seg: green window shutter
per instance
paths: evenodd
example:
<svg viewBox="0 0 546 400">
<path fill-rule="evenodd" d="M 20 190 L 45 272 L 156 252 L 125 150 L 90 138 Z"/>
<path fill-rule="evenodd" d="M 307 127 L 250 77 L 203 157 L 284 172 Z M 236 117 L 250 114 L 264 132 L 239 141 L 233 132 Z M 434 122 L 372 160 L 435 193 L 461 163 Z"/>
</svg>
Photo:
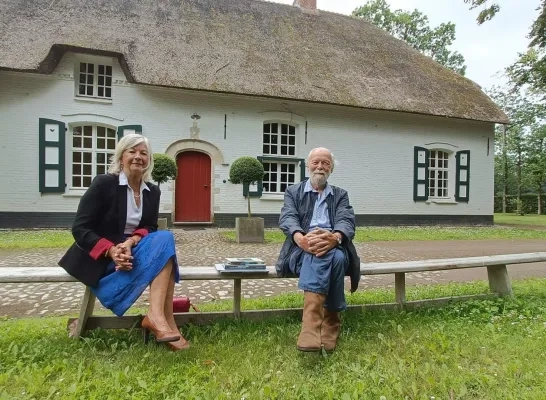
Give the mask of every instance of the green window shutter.
<svg viewBox="0 0 546 400">
<path fill-rule="evenodd" d="M 249 194 L 251 198 L 252 197 L 262 197 L 263 187 L 262 181 L 258 181 L 256 187 L 257 185 L 257 190 L 249 192 L 249 185 L 247 184 L 243 184 L 243 195 L 246 199 L 247 194 Z"/>
<path fill-rule="evenodd" d="M 119 140 L 127 133 L 135 133 L 142 134 L 142 125 L 126 125 L 124 126 L 118 126 L 117 132 L 118 140 Z"/>
<path fill-rule="evenodd" d="M 66 123 L 44 118 L 39 118 L 39 191 L 42 193 L 64 193 L 65 189 L 65 149 Z"/>
<path fill-rule="evenodd" d="M 424 201 L 428 200 L 429 180 L 428 182 L 429 176 L 428 165 L 429 153 L 428 149 L 420 147 L 415 146 L 414 149 L 414 201 Z"/>
<path fill-rule="evenodd" d="M 469 201 L 469 189 L 470 167 L 470 150 L 465 150 L 463 151 L 458 151 L 456 154 L 456 180 L 455 199 L 456 201 L 467 202 Z"/>
</svg>

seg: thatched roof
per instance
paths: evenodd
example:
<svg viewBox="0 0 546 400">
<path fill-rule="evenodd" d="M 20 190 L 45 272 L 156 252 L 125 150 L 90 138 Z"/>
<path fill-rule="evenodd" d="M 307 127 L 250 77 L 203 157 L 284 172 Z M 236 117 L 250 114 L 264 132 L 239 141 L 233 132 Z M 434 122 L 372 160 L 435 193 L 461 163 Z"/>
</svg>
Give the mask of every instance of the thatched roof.
<svg viewBox="0 0 546 400">
<path fill-rule="evenodd" d="M 130 81 L 136 83 L 218 92 L 252 95 L 442 116 L 492 122 L 508 122 L 504 113 L 471 81 L 448 70 L 371 24 L 352 17 L 321 11 L 317 15 L 303 12 L 298 7 L 254 0 L 0 0 L 0 69 L 52 73 L 64 51 L 70 50 L 94 52 L 118 57 Z"/>
</svg>

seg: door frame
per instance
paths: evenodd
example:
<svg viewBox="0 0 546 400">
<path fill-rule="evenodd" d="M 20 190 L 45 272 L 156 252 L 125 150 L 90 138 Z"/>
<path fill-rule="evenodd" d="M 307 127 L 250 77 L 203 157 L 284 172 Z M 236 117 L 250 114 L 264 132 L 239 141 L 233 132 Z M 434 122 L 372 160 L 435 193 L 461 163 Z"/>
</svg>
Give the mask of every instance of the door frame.
<svg viewBox="0 0 546 400">
<path fill-rule="evenodd" d="M 208 142 L 197 139 L 181 139 L 169 145 L 166 150 L 165 153 L 176 161 L 181 152 L 191 151 L 206 153 L 210 158 L 211 162 L 211 175 L 210 214 L 210 223 L 214 222 L 215 185 L 215 167 L 225 165 L 223 154 L 219 148 Z M 175 223 L 176 187 L 176 180 L 173 180 L 173 187 L 171 196 L 171 220 Z"/>
</svg>

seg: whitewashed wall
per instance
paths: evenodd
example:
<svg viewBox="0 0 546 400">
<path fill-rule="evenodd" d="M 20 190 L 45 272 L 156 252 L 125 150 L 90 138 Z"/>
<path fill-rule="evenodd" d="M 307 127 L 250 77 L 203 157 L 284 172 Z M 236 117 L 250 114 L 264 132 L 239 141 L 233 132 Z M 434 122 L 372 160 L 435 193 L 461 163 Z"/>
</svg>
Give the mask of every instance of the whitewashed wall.
<svg viewBox="0 0 546 400">
<path fill-rule="evenodd" d="M 70 194 L 40 194 L 38 188 L 38 118 L 47 118 L 71 123 L 84 122 L 108 124 L 112 126 L 138 124 L 143 125 L 143 133 L 150 138 L 154 152 L 164 152 L 175 141 L 189 138 L 193 112 L 199 114 L 200 138 L 220 148 L 225 163 L 229 164 L 242 155 L 262 155 L 262 121 L 273 115 L 292 117 L 298 124 L 296 157 L 305 158 L 311 149 L 318 146 L 330 147 L 339 162 L 329 182 L 347 189 L 356 214 L 412 214 L 489 215 L 493 213 L 493 124 L 388 112 L 372 111 L 271 99 L 213 94 L 128 84 L 117 62 L 113 59 L 113 99 L 112 104 L 74 99 L 74 62 L 101 60 L 67 53 L 53 76 L 0 71 L 0 146 L 3 155 L 0 159 L 0 211 L 28 211 L 75 212 L 80 197 Z M 470 203 L 448 204 L 413 202 L 413 164 L 414 146 L 447 148 L 454 151 L 469 150 L 471 160 Z M 213 172 L 213 212 L 218 213 L 245 213 L 246 201 L 242 196 L 242 187 L 222 182 L 228 179 L 229 165 L 217 165 Z M 251 199 L 254 213 L 278 213 L 282 205 L 282 196 L 269 196 Z M 174 198 L 172 182 L 161 186 L 163 194 L 161 212 L 171 212 Z M 227 136 L 224 140 L 224 118 L 227 114 Z M 307 144 L 304 135 L 306 119 L 308 124 Z M 435 145 L 429 143 L 446 143 L 450 145 Z"/>
</svg>

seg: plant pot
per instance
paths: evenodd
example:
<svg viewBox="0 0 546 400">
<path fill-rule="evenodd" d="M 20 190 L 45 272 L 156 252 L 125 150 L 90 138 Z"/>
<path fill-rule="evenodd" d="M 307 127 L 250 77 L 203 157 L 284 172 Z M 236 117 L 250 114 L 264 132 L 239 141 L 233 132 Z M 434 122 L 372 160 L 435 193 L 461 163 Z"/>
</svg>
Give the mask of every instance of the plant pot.
<svg viewBox="0 0 546 400">
<path fill-rule="evenodd" d="M 243 217 L 241 218 L 236 218 L 236 239 L 237 243 L 264 243 L 264 219 L 259 217 Z"/>
<path fill-rule="evenodd" d="M 158 230 L 167 230 L 167 218 L 158 218 Z"/>
</svg>

